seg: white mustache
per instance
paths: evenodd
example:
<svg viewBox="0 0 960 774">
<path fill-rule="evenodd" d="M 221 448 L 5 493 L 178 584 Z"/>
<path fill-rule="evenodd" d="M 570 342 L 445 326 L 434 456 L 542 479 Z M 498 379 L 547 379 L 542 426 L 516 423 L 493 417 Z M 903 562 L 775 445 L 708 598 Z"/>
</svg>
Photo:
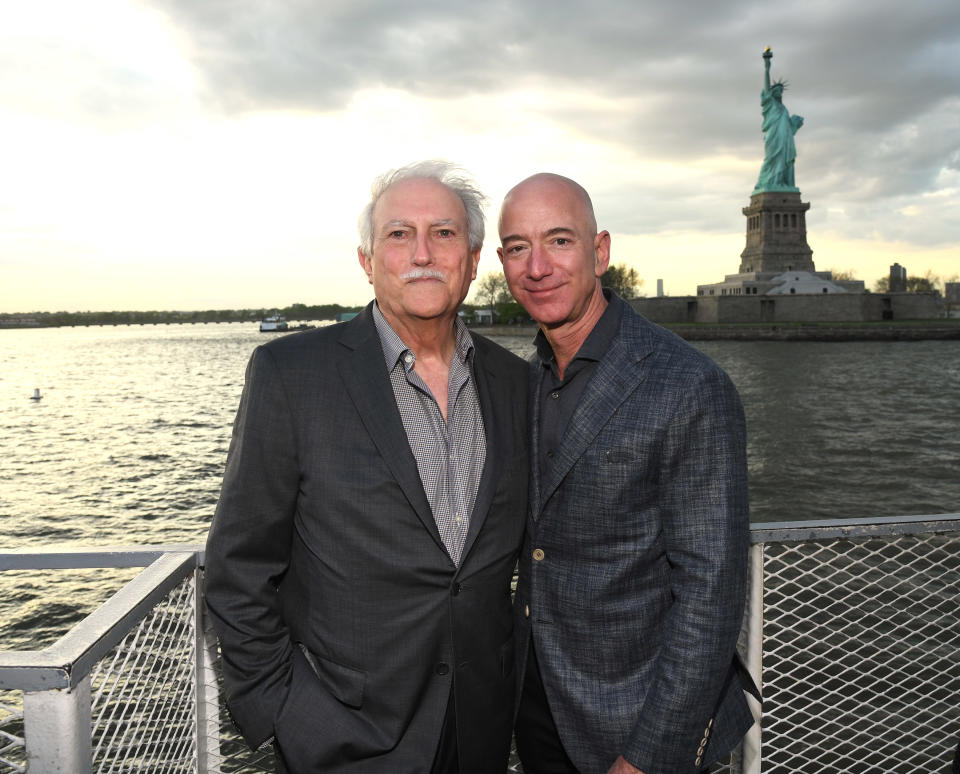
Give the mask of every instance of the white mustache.
<svg viewBox="0 0 960 774">
<path fill-rule="evenodd" d="M 436 279 L 446 281 L 448 277 L 442 272 L 435 269 L 423 268 L 419 268 L 400 275 L 400 280 L 412 280 L 429 278 L 430 279 Z"/>
</svg>

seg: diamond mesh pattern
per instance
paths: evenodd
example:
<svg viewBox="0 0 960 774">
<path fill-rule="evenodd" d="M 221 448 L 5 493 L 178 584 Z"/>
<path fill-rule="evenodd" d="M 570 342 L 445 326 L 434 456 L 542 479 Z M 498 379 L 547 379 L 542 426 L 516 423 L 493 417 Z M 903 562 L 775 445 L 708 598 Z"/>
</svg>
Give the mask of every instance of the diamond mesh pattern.
<svg viewBox="0 0 960 774">
<path fill-rule="evenodd" d="M 763 772 L 767 774 L 807 771 L 842 774 L 946 771 L 960 732 L 960 619 L 957 614 L 960 589 L 960 542 L 936 535 L 821 541 L 765 545 Z"/>
<path fill-rule="evenodd" d="M 21 691 L 0 691 L 0 774 L 24 774 L 26 767 Z"/>
<path fill-rule="evenodd" d="M 194 575 L 190 574 L 107 654 L 91 671 L 91 719 L 94 772 L 149 772 L 153 774 L 196 771 L 195 713 L 194 690 L 196 656 L 194 624 Z"/>
</svg>

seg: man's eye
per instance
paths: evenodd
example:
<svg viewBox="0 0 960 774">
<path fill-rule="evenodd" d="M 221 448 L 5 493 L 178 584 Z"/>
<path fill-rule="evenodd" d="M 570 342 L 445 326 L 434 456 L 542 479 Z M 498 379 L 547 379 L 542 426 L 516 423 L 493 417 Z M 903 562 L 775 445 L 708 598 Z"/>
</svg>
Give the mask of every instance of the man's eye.
<svg viewBox="0 0 960 774">
<path fill-rule="evenodd" d="M 556 238 L 554 243 L 559 246 L 565 246 L 569 244 L 571 240 L 561 237 Z"/>
<path fill-rule="evenodd" d="M 389 232 L 388 236 L 392 238 L 403 238 L 406 234 L 406 232 L 402 230 L 396 230 Z"/>
<path fill-rule="evenodd" d="M 444 238 L 448 238 L 454 236 L 454 232 L 449 229 L 440 229 L 437 231 L 437 235 Z"/>
<path fill-rule="evenodd" d="M 526 245 L 515 245 L 508 247 L 505 251 L 507 254 L 516 255 L 522 252 L 526 249 Z"/>
</svg>

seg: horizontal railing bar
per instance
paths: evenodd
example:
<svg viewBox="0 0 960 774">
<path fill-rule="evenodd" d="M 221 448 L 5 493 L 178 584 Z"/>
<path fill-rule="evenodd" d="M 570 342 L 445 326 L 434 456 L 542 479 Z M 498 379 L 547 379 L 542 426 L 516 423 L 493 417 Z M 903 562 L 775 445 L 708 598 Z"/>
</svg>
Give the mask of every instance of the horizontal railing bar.
<svg viewBox="0 0 960 774">
<path fill-rule="evenodd" d="M 960 531 L 960 513 L 838 519 L 755 523 L 751 525 L 751 543 L 756 544 L 779 542 L 799 542 L 843 538 L 881 537 L 898 535 L 936 533 Z"/>
<path fill-rule="evenodd" d="M 169 544 L 163 545 L 129 546 L 100 548 L 76 547 L 65 545 L 42 548 L 28 548 L 8 550 L 0 550 L 0 571 L 11 570 L 50 569 L 113 568 L 146 567 L 167 553 L 183 553 L 188 552 L 197 554 L 199 564 L 203 564 L 204 544 Z"/>
<path fill-rule="evenodd" d="M 141 619 L 197 566 L 196 552 L 165 553 L 124 586 L 102 605 L 77 624 L 57 642 L 40 651 L 0 651 L 0 689 L 26 690 L 30 691 L 72 688 L 86 676 L 93 665 L 123 639 L 135 623 Z"/>
</svg>

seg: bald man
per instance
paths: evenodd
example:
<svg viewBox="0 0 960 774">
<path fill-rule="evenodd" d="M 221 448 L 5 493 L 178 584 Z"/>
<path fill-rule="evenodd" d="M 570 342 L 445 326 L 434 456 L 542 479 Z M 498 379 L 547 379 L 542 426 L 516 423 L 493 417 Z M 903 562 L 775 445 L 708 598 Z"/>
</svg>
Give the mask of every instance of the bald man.
<svg viewBox="0 0 960 774">
<path fill-rule="evenodd" d="M 522 692 L 516 728 L 518 750 L 527 774 L 621 773 L 682 774 L 700 772 L 732 750 L 753 721 L 742 690 L 753 685 L 735 653 L 745 599 L 749 530 L 744 419 L 739 397 L 726 374 L 708 358 L 671 333 L 647 321 L 600 283 L 610 259 L 611 234 L 598 230 L 590 197 L 578 183 L 557 175 L 539 173 L 510 190 L 501 209 L 499 254 L 511 292 L 540 326 L 530 378 L 531 498 L 515 606 Z"/>
</svg>

